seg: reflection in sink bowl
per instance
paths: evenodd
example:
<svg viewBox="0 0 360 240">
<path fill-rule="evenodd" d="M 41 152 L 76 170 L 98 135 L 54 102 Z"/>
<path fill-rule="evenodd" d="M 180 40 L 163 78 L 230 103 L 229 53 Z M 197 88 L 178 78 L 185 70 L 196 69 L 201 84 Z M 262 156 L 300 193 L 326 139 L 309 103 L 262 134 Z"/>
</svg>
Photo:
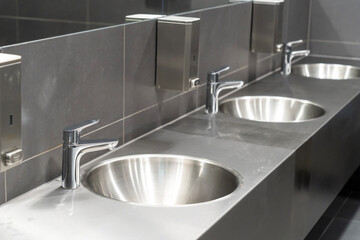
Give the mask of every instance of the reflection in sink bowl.
<svg viewBox="0 0 360 240">
<path fill-rule="evenodd" d="M 221 112 L 237 118 L 241 118 L 255 121 L 268 122 L 300 122 L 313 119 L 322 116 L 325 112 L 321 107 L 314 103 L 304 100 L 283 97 L 269 96 L 246 96 L 227 100 L 220 104 L 219 111 Z"/>
<path fill-rule="evenodd" d="M 360 68 L 348 65 L 334 64 L 315 63 L 317 64 L 302 64 L 296 65 L 292 67 L 292 73 L 302 76 L 315 78 L 322 79 L 337 80 L 360 79 Z"/>
<path fill-rule="evenodd" d="M 214 200 L 225 196 L 235 191 L 240 184 L 240 176 L 234 171 L 207 160 L 190 157 L 175 155 L 137 155 L 129 156 L 107 160 L 92 168 L 86 173 L 83 179 L 84 185 L 92 191 L 102 196 L 126 202 L 146 205 L 171 206 L 199 203 Z"/>
</svg>

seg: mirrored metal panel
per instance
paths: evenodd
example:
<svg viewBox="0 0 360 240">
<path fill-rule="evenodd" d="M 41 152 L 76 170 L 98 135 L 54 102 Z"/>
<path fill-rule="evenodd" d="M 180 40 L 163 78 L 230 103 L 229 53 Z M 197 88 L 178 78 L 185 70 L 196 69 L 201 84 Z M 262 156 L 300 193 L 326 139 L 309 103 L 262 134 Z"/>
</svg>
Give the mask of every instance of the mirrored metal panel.
<svg viewBox="0 0 360 240">
<path fill-rule="evenodd" d="M 133 0 L 129 1 L 121 0 L 79 0 L 75 1 L 71 0 L 2 0 L 0 3 L 0 46 L 8 45 L 62 35 L 115 25 L 125 23 L 125 16 L 136 13 L 161 14 L 163 10 L 163 0 Z"/>
<path fill-rule="evenodd" d="M 120 0 L 24 0 L 0 0 L 0 47 L 13 44 L 79 32 L 126 23 L 125 16 L 135 14 L 154 14 L 167 15 L 180 13 L 238 2 L 248 1 L 250 0 L 149 0 L 132 0 L 130 1 Z"/>
</svg>

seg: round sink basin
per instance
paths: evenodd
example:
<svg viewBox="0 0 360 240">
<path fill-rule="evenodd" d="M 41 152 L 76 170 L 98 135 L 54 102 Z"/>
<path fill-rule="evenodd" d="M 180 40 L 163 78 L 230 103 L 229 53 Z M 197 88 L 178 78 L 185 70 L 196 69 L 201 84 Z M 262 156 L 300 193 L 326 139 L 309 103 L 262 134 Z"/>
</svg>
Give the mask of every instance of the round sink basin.
<svg viewBox="0 0 360 240">
<path fill-rule="evenodd" d="M 360 68 L 348 65 L 332 64 L 317 63 L 315 64 L 302 64 L 296 65 L 292 67 L 292 73 L 302 76 L 321 79 L 335 80 L 339 80 L 360 79 Z"/>
<path fill-rule="evenodd" d="M 304 100 L 283 97 L 267 96 L 247 96 L 227 100 L 220 104 L 219 111 L 234 117 L 246 119 L 255 121 L 268 122 L 300 122 L 313 119 L 322 116 L 325 112 L 321 107 L 314 103 Z"/>
<path fill-rule="evenodd" d="M 174 155 L 134 155 L 118 158 L 110 159 L 94 167 L 87 172 L 83 179 L 83 184 L 92 191 L 102 196 L 126 202 L 147 205 L 171 206 L 200 203 L 217 199 L 225 196 L 235 191 L 240 184 L 240 177 L 235 171 L 206 160 L 190 157 Z"/>
</svg>

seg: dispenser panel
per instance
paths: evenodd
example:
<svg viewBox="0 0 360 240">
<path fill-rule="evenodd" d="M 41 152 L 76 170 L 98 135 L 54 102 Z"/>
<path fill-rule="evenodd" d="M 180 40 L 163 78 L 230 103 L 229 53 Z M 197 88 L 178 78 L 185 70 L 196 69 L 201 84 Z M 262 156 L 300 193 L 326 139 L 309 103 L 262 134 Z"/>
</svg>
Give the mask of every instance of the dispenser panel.
<svg viewBox="0 0 360 240">
<path fill-rule="evenodd" d="M 157 40 L 157 56 L 156 79 L 156 85 L 158 88 L 178 91 L 187 91 L 195 87 L 199 84 L 198 70 L 199 38 L 200 23 L 199 18 L 193 18 L 174 16 L 167 17 L 158 19 Z"/>
<path fill-rule="evenodd" d="M 251 48 L 252 52 L 276 53 L 278 50 L 276 46 L 282 42 L 282 35 L 283 13 L 283 8 L 284 2 L 280 0 L 263 1 L 254 1 L 253 4 L 252 29 Z"/>
<path fill-rule="evenodd" d="M 0 145 L 1 155 L 0 172 L 7 170 L 9 168 L 18 164 L 22 161 L 22 152 L 21 129 L 21 66 L 20 57 L 15 55 L 0 54 Z M 9 56 L 15 56 L 9 61 Z"/>
</svg>

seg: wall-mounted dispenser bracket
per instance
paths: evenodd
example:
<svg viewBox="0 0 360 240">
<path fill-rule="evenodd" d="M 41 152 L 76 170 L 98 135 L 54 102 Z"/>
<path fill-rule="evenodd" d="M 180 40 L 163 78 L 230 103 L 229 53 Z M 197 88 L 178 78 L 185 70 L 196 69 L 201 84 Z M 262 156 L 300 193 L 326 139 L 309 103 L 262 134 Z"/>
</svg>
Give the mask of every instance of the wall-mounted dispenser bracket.
<svg viewBox="0 0 360 240">
<path fill-rule="evenodd" d="M 272 53 L 276 53 L 278 44 L 282 43 L 282 34 L 283 16 L 284 0 L 254 0 L 253 3 L 252 22 L 251 45 L 251 51 L 256 52 Z"/>
<path fill-rule="evenodd" d="M 0 53 L 0 92 L 1 90 L 0 99 L 0 150 L 1 152 L 0 173 L 22 162 L 23 156 L 22 151 L 21 128 L 21 57 L 16 55 L 6 54 Z"/>
<path fill-rule="evenodd" d="M 157 56 L 156 79 L 156 84 L 157 88 L 179 91 L 187 91 L 199 85 L 199 75 L 198 71 L 199 61 L 199 44 L 200 22 L 200 18 L 185 17 L 177 16 L 170 16 L 158 19 L 157 40 Z"/>
</svg>

